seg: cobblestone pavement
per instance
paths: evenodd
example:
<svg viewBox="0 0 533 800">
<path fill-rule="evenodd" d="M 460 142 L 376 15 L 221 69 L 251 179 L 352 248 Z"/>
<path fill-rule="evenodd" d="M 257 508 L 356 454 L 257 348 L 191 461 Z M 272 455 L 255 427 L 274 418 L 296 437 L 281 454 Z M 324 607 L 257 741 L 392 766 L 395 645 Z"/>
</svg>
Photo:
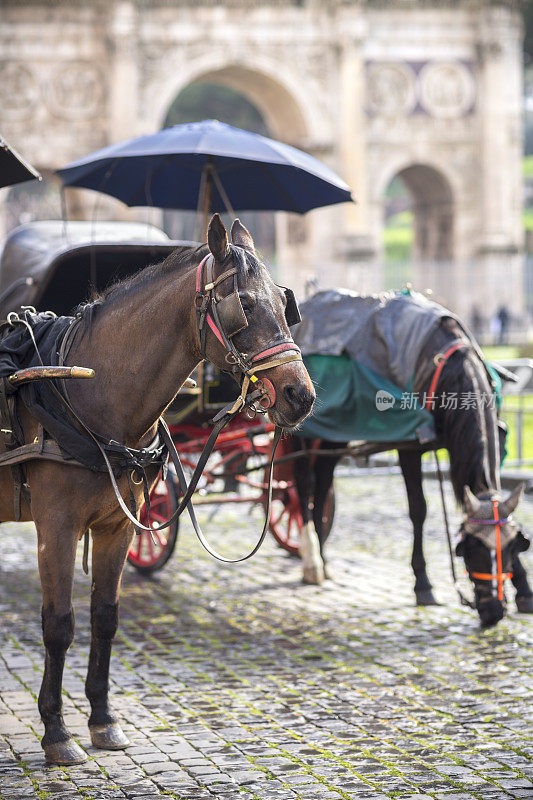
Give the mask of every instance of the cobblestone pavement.
<svg viewBox="0 0 533 800">
<path fill-rule="evenodd" d="M 436 482 L 425 481 L 430 506 L 426 556 L 442 607 L 415 609 L 410 568 L 410 531 L 401 477 L 394 475 L 364 476 L 337 480 L 338 511 L 329 549 L 332 579 L 320 588 L 300 585 L 300 566 L 270 540 L 252 561 L 236 566 L 220 565 L 203 552 L 184 523 L 177 552 L 155 579 L 145 580 L 128 567 L 123 582 L 120 625 L 111 668 L 113 703 L 134 746 L 122 753 L 98 751 L 90 746 L 87 727 L 88 707 L 83 691 L 89 644 L 88 603 L 90 583 L 78 564 L 75 593 L 76 639 L 68 654 L 64 685 L 67 724 L 90 755 L 87 764 L 70 768 L 45 768 L 39 741 L 42 730 L 36 703 L 43 665 L 40 623 L 40 595 L 32 526 L 3 526 L 0 565 L 0 797 L 5 798 L 173 798 L 282 799 L 385 798 L 461 800 L 532 797 L 532 707 L 527 705 L 531 682 L 532 618 L 518 615 L 512 602 L 509 617 L 493 630 L 480 631 L 475 613 L 458 605 L 450 583 Z M 260 514 L 241 507 L 214 509 L 208 529 L 215 545 L 237 554 L 247 548 L 259 528 Z M 533 532 L 533 500 L 524 500 L 518 517 Z M 524 561 L 533 573 L 533 561 L 527 553 Z"/>
</svg>

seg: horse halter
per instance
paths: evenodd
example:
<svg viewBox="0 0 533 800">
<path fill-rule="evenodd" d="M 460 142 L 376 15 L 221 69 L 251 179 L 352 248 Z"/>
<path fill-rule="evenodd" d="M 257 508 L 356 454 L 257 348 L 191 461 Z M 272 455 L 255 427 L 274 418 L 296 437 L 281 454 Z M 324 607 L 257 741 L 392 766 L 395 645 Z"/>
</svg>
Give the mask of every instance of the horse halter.
<svg viewBox="0 0 533 800">
<path fill-rule="evenodd" d="M 512 572 L 503 573 L 502 560 L 501 531 L 501 525 L 505 524 L 511 519 L 510 515 L 502 520 L 499 516 L 498 500 L 493 500 L 493 519 L 479 519 L 467 518 L 466 523 L 487 526 L 495 526 L 496 536 L 496 571 L 491 573 L 470 572 L 470 577 L 483 581 L 490 581 L 492 585 L 491 590 L 494 597 L 497 593 L 498 600 L 503 601 L 504 597 L 503 588 L 504 581 L 508 578 L 512 578 Z M 494 568 L 494 550 L 490 549 Z"/>
<path fill-rule="evenodd" d="M 207 325 L 227 351 L 226 360 L 229 367 L 228 371 L 234 374 L 240 372 L 243 378 L 240 395 L 230 409 L 231 414 L 258 399 L 262 410 L 266 410 L 275 403 L 275 390 L 273 384 L 267 378 L 259 379 L 256 373 L 293 361 L 302 361 L 301 352 L 291 337 L 282 340 L 273 345 L 251 354 L 246 357 L 238 351 L 232 340 L 233 336 L 246 328 L 249 324 L 240 300 L 238 290 L 238 269 L 235 265 L 216 278 L 213 277 L 214 269 L 214 256 L 210 253 L 202 259 L 197 269 L 195 302 L 197 319 L 197 327 L 202 357 L 206 358 L 206 336 Z M 284 290 L 287 301 L 285 311 L 286 323 L 290 326 L 302 321 L 293 291 L 281 286 Z M 233 291 L 219 300 L 216 295 L 217 286 L 233 277 Z M 229 245 L 233 253 L 243 264 L 244 254 L 241 248 Z M 250 383 L 257 386 L 256 390 L 247 396 Z"/>
</svg>

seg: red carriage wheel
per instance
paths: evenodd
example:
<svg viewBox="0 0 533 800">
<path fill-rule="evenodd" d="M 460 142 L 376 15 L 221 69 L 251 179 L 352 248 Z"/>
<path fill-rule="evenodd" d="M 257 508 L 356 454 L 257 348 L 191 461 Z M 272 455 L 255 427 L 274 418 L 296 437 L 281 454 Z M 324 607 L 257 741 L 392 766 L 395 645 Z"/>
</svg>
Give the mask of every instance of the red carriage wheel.
<svg viewBox="0 0 533 800">
<path fill-rule="evenodd" d="M 178 506 L 178 492 L 170 471 L 165 481 L 161 480 L 155 486 L 150 496 L 150 525 L 155 529 L 152 535 L 147 531 L 142 531 L 136 535 L 128 555 L 128 561 L 142 574 L 149 574 L 162 568 L 170 558 L 174 550 L 178 532 L 179 520 L 175 520 L 168 528 L 157 529 L 157 525 L 165 522 Z M 140 519 L 143 524 L 147 524 L 146 506 L 143 506 Z"/>
<path fill-rule="evenodd" d="M 288 484 L 286 488 L 274 487 L 269 525 L 269 529 L 280 546 L 292 554 L 299 554 L 299 539 L 303 526 L 303 521 L 298 494 L 294 485 Z M 335 509 L 335 496 L 333 486 L 330 486 L 324 507 L 322 521 L 325 538 L 329 535 L 333 524 Z"/>
<path fill-rule="evenodd" d="M 269 529 L 280 546 L 292 554 L 297 555 L 299 551 L 299 540 L 303 522 L 298 494 L 295 487 L 291 484 L 274 486 L 269 524 Z M 264 503 L 266 508 L 266 497 Z"/>
<path fill-rule="evenodd" d="M 272 502 L 269 523 L 269 529 L 280 546 L 292 554 L 297 555 L 299 551 L 299 537 L 303 526 L 303 522 L 298 494 L 294 482 L 294 462 L 290 460 L 279 464 L 274 464 Z M 276 453 L 276 459 L 289 455 L 292 451 L 290 440 L 281 438 Z M 262 500 L 264 509 L 266 509 L 268 470 L 266 470 L 264 476 L 264 483 L 265 489 Z"/>
<path fill-rule="evenodd" d="M 274 466 L 272 503 L 269 524 L 269 529 L 280 546 L 292 554 L 299 555 L 299 545 L 300 535 L 303 528 L 303 519 L 297 490 L 294 479 L 294 460 L 288 460 Z M 324 506 L 322 522 L 324 535 L 326 539 L 331 530 L 335 511 L 335 497 L 333 484 L 329 489 Z M 292 451 L 290 439 L 281 439 L 276 454 L 276 458 L 290 455 Z M 269 472 L 265 471 L 265 490 L 263 498 L 263 505 L 266 509 L 266 486 Z"/>
</svg>

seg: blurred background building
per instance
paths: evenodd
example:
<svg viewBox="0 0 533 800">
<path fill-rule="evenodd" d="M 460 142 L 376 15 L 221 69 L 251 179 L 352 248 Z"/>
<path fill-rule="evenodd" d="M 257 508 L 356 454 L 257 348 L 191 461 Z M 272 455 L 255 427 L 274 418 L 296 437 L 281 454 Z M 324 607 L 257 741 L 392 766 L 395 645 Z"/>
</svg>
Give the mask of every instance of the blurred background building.
<svg viewBox="0 0 533 800">
<path fill-rule="evenodd" d="M 533 286 L 525 271 L 523 211 L 523 20 L 520 0 L 188 0 L 0 0 L 0 130 L 48 179 L 39 185 L 26 184 L 1 193 L 0 227 L 6 230 L 32 218 L 60 217 L 60 196 L 50 171 L 99 147 L 172 124 L 212 117 L 289 142 L 324 160 L 350 184 L 358 203 L 314 211 L 304 217 L 286 214 L 242 214 L 281 281 L 295 286 L 301 296 L 309 286 L 345 286 L 363 292 L 397 288 L 409 280 L 417 289 L 431 288 L 437 298 L 481 327 L 504 308 L 511 318 L 523 320 L 533 301 Z M 67 211 L 72 218 L 143 218 L 161 225 L 174 237 L 192 236 L 191 215 L 127 208 L 105 197 L 95 207 L 95 193 L 67 190 Z"/>
</svg>

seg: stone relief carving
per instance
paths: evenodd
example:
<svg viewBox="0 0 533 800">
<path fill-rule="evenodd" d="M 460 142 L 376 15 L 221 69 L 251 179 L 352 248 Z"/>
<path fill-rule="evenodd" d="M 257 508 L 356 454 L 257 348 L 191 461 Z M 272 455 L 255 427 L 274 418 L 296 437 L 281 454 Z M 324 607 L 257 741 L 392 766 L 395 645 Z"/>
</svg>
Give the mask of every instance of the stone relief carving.
<svg viewBox="0 0 533 800">
<path fill-rule="evenodd" d="M 372 113 L 388 116 L 403 116 L 408 114 L 413 110 L 416 101 L 415 84 L 415 75 L 408 65 L 400 63 L 389 64 L 385 63 L 380 64 L 372 63 L 367 66 L 367 103 Z"/>
<path fill-rule="evenodd" d="M 424 110 L 432 116 L 439 118 L 450 118 L 463 116 L 471 110 L 475 99 L 476 88 L 474 78 L 471 71 L 463 64 L 459 62 L 449 62 L 447 63 L 429 63 L 422 68 L 419 77 L 420 103 Z"/>
<path fill-rule="evenodd" d="M 4 117 L 9 120 L 17 120 L 25 118 L 30 115 L 39 95 L 39 89 L 36 78 L 32 70 L 23 64 L 16 62 L 0 62 L 0 106 Z"/>
<path fill-rule="evenodd" d="M 65 118 L 86 119 L 94 116 L 99 112 L 104 95 L 104 80 L 100 68 L 94 64 L 85 63 L 67 62 L 58 67 L 52 75 L 50 82 L 50 90 L 48 98 L 49 107 L 55 113 Z"/>
<path fill-rule="evenodd" d="M 408 116 L 412 114 L 423 114 L 436 119 L 457 119 L 465 116 L 473 110 L 476 97 L 476 83 L 472 66 L 458 61 L 438 62 L 385 63 L 371 62 L 367 64 L 367 108 L 371 116 L 384 118 Z"/>
</svg>

